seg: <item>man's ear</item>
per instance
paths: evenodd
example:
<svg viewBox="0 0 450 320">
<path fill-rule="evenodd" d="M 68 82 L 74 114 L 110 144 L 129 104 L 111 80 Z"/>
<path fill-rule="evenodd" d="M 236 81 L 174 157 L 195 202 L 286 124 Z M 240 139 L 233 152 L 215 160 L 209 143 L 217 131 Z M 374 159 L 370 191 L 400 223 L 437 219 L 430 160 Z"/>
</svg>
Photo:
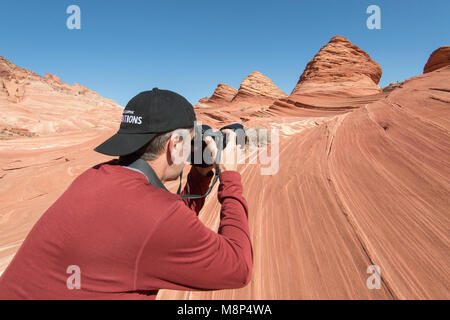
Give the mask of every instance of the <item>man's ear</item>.
<svg viewBox="0 0 450 320">
<path fill-rule="evenodd" d="M 172 151 L 174 147 L 173 141 L 172 140 L 172 136 L 168 141 L 166 147 L 166 158 L 169 165 L 171 165 L 173 164 L 172 157 Z"/>
<path fill-rule="evenodd" d="M 185 163 L 188 153 L 190 153 L 190 145 L 192 130 L 182 129 L 178 129 L 174 132 L 169 140 L 168 149 L 167 147 L 168 152 L 168 156 L 171 157 L 168 161 L 169 164 L 174 164 L 178 165 L 184 163 Z"/>
<path fill-rule="evenodd" d="M 180 149 L 182 145 L 182 137 L 180 136 L 176 133 L 174 133 L 169 140 L 166 149 L 166 155 L 169 165 L 172 165 L 173 163 L 172 155 L 177 152 L 180 152 Z"/>
</svg>

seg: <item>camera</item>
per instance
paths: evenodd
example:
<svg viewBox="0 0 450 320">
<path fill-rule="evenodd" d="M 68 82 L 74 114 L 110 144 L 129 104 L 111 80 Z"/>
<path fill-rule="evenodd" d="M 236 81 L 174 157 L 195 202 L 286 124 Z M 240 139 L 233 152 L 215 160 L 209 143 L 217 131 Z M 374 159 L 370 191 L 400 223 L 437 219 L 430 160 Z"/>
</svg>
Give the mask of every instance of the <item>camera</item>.
<svg viewBox="0 0 450 320">
<path fill-rule="evenodd" d="M 217 131 L 213 131 L 211 127 L 207 125 L 195 126 L 195 136 L 191 143 L 191 154 L 188 160 L 192 165 L 200 167 L 208 167 L 214 163 L 210 152 L 204 152 L 207 147 L 205 140 L 204 142 L 205 137 L 209 136 L 213 138 L 217 146 L 218 152 L 217 156 L 219 157 L 222 150 L 226 147 L 227 143 L 226 135 L 222 134 L 221 130 L 228 129 L 233 130 L 236 134 L 236 144 L 243 146 L 245 145 L 247 138 L 245 133 L 244 128 L 241 124 L 237 123 L 232 124 L 228 125 L 221 128 Z"/>
</svg>

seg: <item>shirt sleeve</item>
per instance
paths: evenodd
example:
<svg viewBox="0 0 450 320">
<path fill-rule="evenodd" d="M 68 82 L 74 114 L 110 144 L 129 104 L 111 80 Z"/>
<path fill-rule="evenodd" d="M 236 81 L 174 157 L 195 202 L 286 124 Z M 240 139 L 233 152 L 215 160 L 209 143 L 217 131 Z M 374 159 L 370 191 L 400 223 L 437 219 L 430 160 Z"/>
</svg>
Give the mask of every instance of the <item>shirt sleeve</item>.
<svg viewBox="0 0 450 320">
<path fill-rule="evenodd" d="M 192 166 L 187 178 L 187 182 L 181 194 L 183 195 L 190 194 L 199 195 L 203 195 L 208 190 L 212 177 L 213 176 L 204 176 L 200 174 L 194 166 Z M 205 202 L 205 196 L 204 198 L 194 199 L 182 199 L 187 206 L 191 209 L 198 215 L 203 206 Z"/>
<path fill-rule="evenodd" d="M 171 212 L 161 221 L 144 246 L 138 260 L 135 284 L 135 290 L 164 289 L 189 290 L 203 290 L 237 288 L 247 285 L 251 278 L 253 263 L 253 254 L 248 224 L 248 206 L 242 195 L 242 188 L 239 172 L 226 171 L 221 174 L 218 195 L 219 200 L 222 205 L 220 215 L 221 219 L 218 234 L 207 227 L 201 222 L 193 211 L 188 208 L 180 201 Z"/>
</svg>

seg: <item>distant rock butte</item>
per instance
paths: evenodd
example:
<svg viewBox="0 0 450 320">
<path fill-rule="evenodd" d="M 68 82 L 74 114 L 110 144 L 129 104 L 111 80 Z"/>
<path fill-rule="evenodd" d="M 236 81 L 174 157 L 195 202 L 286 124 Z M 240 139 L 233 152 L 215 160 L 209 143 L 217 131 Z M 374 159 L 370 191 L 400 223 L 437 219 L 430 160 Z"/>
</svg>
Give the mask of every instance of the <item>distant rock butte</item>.
<svg viewBox="0 0 450 320">
<path fill-rule="evenodd" d="M 232 100 L 239 100 L 240 98 L 257 97 L 265 97 L 275 99 L 277 99 L 288 96 L 274 84 L 272 80 L 265 76 L 261 72 L 255 71 L 251 73 L 241 82 L 240 87 L 236 95 Z"/>
<path fill-rule="evenodd" d="M 307 65 L 291 95 L 317 94 L 355 96 L 371 95 L 382 91 L 378 85 L 382 72 L 381 67 L 365 52 L 353 44 L 347 39 L 341 36 L 335 36 L 321 49 Z"/>
<path fill-rule="evenodd" d="M 237 94 L 238 90 L 226 84 L 220 83 L 219 83 L 213 94 L 210 99 L 214 101 L 225 100 L 223 101 L 231 102 L 235 95 Z"/>
<path fill-rule="evenodd" d="M 200 107 L 204 107 L 211 103 L 226 103 L 231 102 L 235 95 L 237 94 L 238 90 L 228 85 L 223 83 L 219 83 L 211 97 L 207 97 L 200 99 L 197 105 L 195 106 Z"/>
<path fill-rule="evenodd" d="M 14 132 L 20 132 L 24 130 L 32 135 L 38 135 L 65 131 L 69 131 L 90 128 L 115 128 L 120 120 L 120 115 L 123 109 L 111 99 L 105 98 L 94 91 L 87 89 L 84 85 L 63 83 L 59 77 L 48 73 L 43 77 L 31 71 L 20 67 L 0 56 L 0 128 L 4 134 L 0 135 L 0 139 L 15 137 Z"/>
<path fill-rule="evenodd" d="M 424 73 L 426 73 L 431 72 L 446 66 L 450 64 L 450 46 L 444 46 L 440 48 L 439 48 L 432 53 L 429 58 L 424 68 Z"/>
</svg>

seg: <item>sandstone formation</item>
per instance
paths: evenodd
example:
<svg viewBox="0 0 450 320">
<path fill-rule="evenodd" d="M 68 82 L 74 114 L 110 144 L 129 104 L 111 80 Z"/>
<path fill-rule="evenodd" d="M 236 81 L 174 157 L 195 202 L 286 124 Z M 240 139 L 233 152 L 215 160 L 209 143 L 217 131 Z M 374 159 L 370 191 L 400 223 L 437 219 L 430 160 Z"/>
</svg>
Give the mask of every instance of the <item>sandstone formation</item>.
<svg viewBox="0 0 450 320">
<path fill-rule="evenodd" d="M 161 299 L 450 299 L 450 264 L 448 231 L 449 227 L 448 213 L 450 193 L 450 65 L 434 72 L 412 78 L 394 90 L 365 102 L 347 97 L 347 105 L 356 107 L 345 112 L 321 111 L 300 107 L 280 109 L 275 116 L 271 110 L 261 111 L 265 118 L 249 120 L 256 126 L 263 122 L 280 131 L 279 171 L 274 175 L 262 175 L 260 170 L 269 165 L 245 163 L 239 168 L 243 177 L 244 193 L 250 208 L 249 220 L 254 252 L 254 269 L 251 283 L 243 289 L 202 292 L 162 290 L 157 296 Z M 220 205 L 212 198 L 200 214 L 200 219 L 215 231 L 218 226 Z M 368 289 L 367 282 L 371 264 L 381 268 L 381 289 Z"/>
<path fill-rule="evenodd" d="M 275 99 L 277 99 L 288 96 L 284 92 L 279 89 L 271 80 L 258 71 L 255 71 L 251 73 L 241 82 L 240 87 L 236 95 L 233 99 L 235 101 L 243 98 L 256 97 L 265 97 Z"/>
<path fill-rule="evenodd" d="M 439 69 L 448 65 L 450 65 L 450 46 L 446 46 L 439 48 L 432 53 L 429 58 L 424 68 L 424 73 L 432 72 L 433 71 Z"/>
<path fill-rule="evenodd" d="M 213 101 L 219 101 L 223 100 L 224 101 L 229 102 L 233 99 L 237 92 L 237 89 L 234 88 L 228 85 L 222 83 L 218 84 L 218 85 L 210 99 Z"/>
<path fill-rule="evenodd" d="M 49 74 L 43 77 L 26 69 L 21 68 L 4 58 L 0 56 L 0 139 L 15 137 L 16 135 L 11 132 L 4 134 L 6 130 L 15 129 L 25 130 L 35 135 L 82 130 L 95 127 L 109 129 L 118 125 L 122 109 L 117 103 L 110 99 L 104 98 L 95 92 L 77 84 L 71 85 L 62 82 L 58 76 Z"/>
<path fill-rule="evenodd" d="M 241 83 L 239 91 L 227 85 L 219 84 L 214 93 L 210 98 L 206 98 L 200 99 L 198 103 L 194 106 L 200 120 L 207 123 L 217 123 L 218 125 L 233 122 L 245 122 L 250 120 L 250 115 L 267 109 L 273 103 L 280 98 L 288 96 L 276 86 L 273 81 L 258 71 L 251 72 Z"/>
<path fill-rule="evenodd" d="M 247 154 L 246 162 L 239 167 L 249 210 L 249 224 L 253 243 L 254 265 L 252 280 L 248 286 L 237 290 L 199 291 L 182 291 L 160 290 L 158 299 L 450 299 L 449 220 L 448 215 L 450 191 L 450 65 L 389 87 L 382 93 L 368 71 L 371 63 L 367 62 L 367 68 L 336 72 L 336 81 L 320 87 L 320 81 L 333 76 L 326 71 L 316 70 L 317 79 L 310 73 L 303 79 L 305 84 L 310 83 L 309 95 L 293 95 L 278 99 L 253 96 L 245 99 L 253 102 L 246 105 L 231 101 L 225 106 L 210 103 L 196 108 L 197 118 L 216 127 L 232 121 L 241 121 L 246 128 L 270 128 L 279 131 L 279 148 L 275 148 L 276 139 L 272 138 L 270 144 Z M 23 134 L 14 139 L 0 141 L 0 274 L 10 261 L 35 222 L 79 174 L 88 168 L 111 158 L 95 153 L 92 149 L 111 134 L 118 127 L 65 131 L 30 137 L 22 124 L 8 129 Z M 198 217 L 212 230 L 217 231 L 220 218 L 216 184 Z M 267 149 L 279 151 L 278 171 L 271 175 L 262 175 L 260 170 L 271 166 L 260 159 Z M 371 264 L 379 266 L 381 273 L 380 289 L 367 288 L 368 268 Z M 42 113 L 53 106 L 43 96 L 38 106 Z M 98 110 L 97 122 L 111 112 L 107 109 Z M 4 108 L 2 112 L 7 119 L 18 111 Z M 170 190 L 177 191 L 178 181 L 166 184 Z M 258 104 L 266 99 L 272 101 L 270 105 Z M 347 44 L 338 50 L 350 51 Z M 76 98 L 85 101 L 80 93 Z M 29 117 L 38 112 L 34 108 Z"/>
<path fill-rule="evenodd" d="M 381 68 L 378 63 L 372 60 L 368 54 L 353 44 L 347 39 L 341 36 L 335 36 L 321 49 L 307 65 L 291 95 L 322 94 L 337 96 L 359 96 L 379 93 L 380 89 L 378 85 L 382 72 Z"/>
<path fill-rule="evenodd" d="M 377 85 L 381 76 L 381 67 L 366 53 L 341 36 L 335 36 L 323 47 L 307 65 L 296 86 L 290 96 L 275 100 L 268 108 L 268 112 L 257 111 L 249 116 L 260 116 L 265 113 L 272 115 L 283 114 L 292 114 L 308 116 L 318 116 L 334 114 L 342 114 L 378 100 L 386 95 L 393 86 L 384 91 Z"/>
<path fill-rule="evenodd" d="M 238 90 L 228 85 L 223 83 L 219 83 L 211 97 L 207 98 L 207 97 L 200 99 L 196 106 L 199 107 L 208 107 L 209 104 L 226 105 L 230 102 L 231 102 L 237 93 Z"/>
</svg>

